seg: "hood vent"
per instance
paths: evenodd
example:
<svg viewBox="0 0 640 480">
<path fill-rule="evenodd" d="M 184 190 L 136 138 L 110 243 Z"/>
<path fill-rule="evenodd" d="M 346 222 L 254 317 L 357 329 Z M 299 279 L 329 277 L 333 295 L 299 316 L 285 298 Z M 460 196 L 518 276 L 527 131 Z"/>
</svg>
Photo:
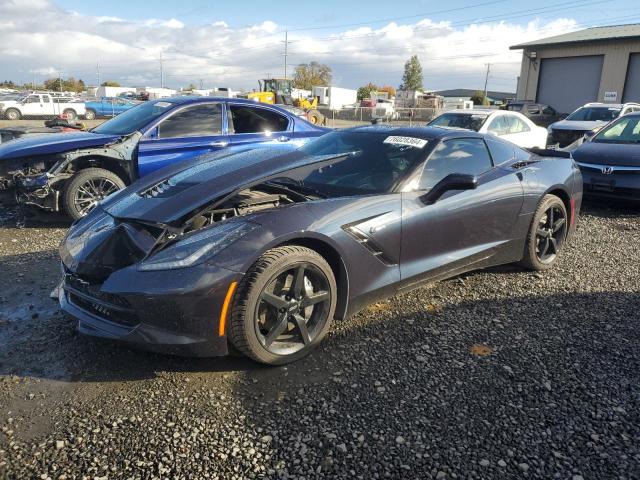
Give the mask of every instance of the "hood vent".
<svg viewBox="0 0 640 480">
<path fill-rule="evenodd" d="M 144 198 L 156 198 L 161 197 L 159 198 L 165 197 L 167 192 L 172 186 L 169 179 L 166 179 L 141 192 L 140 195 Z"/>
</svg>

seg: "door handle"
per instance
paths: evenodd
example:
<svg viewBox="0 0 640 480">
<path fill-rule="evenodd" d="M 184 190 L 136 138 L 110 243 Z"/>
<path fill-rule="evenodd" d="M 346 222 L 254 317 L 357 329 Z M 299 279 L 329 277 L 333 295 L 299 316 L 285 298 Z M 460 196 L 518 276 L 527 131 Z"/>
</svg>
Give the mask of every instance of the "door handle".
<svg viewBox="0 0 640 480">
<path fill-rule="evenodd" d="M 214 141 L 210 143 L 210 146 L 215 147 L 225 147 L 229 144 L 228 143 L 227 141 L 222 141 Z"/>
<path fill-rule="evenodd" d="M 290 140 L 290 138 L 286 136 L 281 136 L 277 138 L 277 141 L 282 142 L 286 142 Z"/>
</svg>

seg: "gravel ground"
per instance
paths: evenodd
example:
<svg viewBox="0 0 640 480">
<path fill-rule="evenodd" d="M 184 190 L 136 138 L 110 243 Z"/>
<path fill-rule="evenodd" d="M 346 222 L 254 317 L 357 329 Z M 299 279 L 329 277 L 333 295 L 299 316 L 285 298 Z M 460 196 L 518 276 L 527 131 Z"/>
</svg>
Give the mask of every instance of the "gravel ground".
<svg viewBox="0 0 640 480">
<path fill-rule="evenodd" d="M 241 358 L 184 359 L 139 352 L 78 337 L 71 320 L 62 316 L 47 295 L 57 281 L 56 248 L 66 229 L 62 220 L 17 222 L 13 211 L 3 210 L 0 240 L 0 478 L 22 479 L 283 478 L 491 478 L 640 479 L 640 362 L 638 326 L 640 303 L 640 208 L 589 206 L 583 211 L 577 235 L 554 270 L 541 275 L 506 267 L 466 275 L 376 304 L 350 320 L 338 324 L 318 351 L 294 365 L 268 369 Z"/>
</svg>

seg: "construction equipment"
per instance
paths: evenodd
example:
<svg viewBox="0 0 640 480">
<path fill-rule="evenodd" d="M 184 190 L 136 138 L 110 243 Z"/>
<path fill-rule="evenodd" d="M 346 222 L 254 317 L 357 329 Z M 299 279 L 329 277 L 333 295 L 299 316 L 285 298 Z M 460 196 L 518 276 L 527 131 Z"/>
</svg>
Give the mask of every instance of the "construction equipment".
<svg viewBox="0 0 640 480">
<path fill-rule="evenodd" d="M 302 109 L 307 120 L 313 124 L 325 124 L 327 119 L 317 110 L 318 100 L 315 96 L 312 101 L 307 98 L 292 99 L 293 85 L 293 80 L 286 78 L 272 78 L 267 79 L 259 80 L 260 91 L 249 93 L 247 98 L 263 103 L 280 105 L 286 108 L 296 107 Z"/>
</svg>

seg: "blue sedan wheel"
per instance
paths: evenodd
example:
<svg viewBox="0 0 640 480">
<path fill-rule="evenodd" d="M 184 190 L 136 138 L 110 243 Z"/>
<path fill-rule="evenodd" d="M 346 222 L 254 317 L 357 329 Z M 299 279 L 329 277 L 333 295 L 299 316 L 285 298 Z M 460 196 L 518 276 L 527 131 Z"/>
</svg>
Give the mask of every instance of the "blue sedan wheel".
<svg viewBox="0 0 640 480">
<path fill-rule="evenodd" d="M 233 345 L 245 355 L 259 362 L 274 365 L 286 364 L 307 355 L 318 345 L 329 329 L 335 309 L 337 288 L 331 268 L 323 257 L 313 250 L 298 246 L 284 246 L 267 251 L 254 265 L 241 282 L 236 295 L 230 328 L 230 339 Z"/>
</svg>

